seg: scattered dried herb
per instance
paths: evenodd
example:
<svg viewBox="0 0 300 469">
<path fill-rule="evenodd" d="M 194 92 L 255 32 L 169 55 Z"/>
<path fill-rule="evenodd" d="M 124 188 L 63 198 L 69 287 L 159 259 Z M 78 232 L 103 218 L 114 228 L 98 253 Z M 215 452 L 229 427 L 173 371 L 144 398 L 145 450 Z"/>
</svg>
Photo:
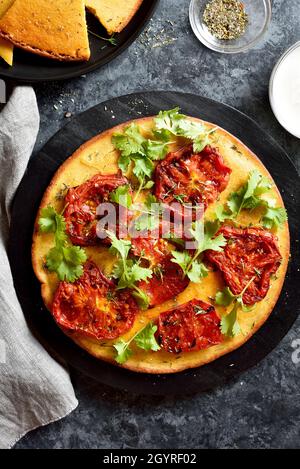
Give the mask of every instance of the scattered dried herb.
<svg viewBox="0 0 300 469">
<path fill-rule="evenodd" d="M 203 16 L 204 21 L 212 35 L 221 40 L 229 40 L 236 39 L 244 34 L 248 21 L 248 16 L 245 10 L 243 3 L 237 0 L 212 0 L 207 3 Z"/>
</svg>

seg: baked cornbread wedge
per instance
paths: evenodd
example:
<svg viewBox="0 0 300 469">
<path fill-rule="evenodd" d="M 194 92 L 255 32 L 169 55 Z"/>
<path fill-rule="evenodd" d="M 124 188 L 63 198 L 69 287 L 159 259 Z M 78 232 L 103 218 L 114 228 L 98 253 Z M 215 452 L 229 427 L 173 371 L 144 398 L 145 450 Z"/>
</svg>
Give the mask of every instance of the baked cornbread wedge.
<svg viewBox="0 0 300 469">
<path fill-rule="evenodd" d="M 0 41 L 0 57 L 6 62 L 10 65 L 12 65 L 13 61 L 13 45 L 11 42 L 1 38 Z M 0 18 L 4 17 L 3 16 L 11 6 L 14 2 L 16 0 L 0 0 Z"/>
<path fill-rule="evenodd" d="M 143 0 L 86 0 L 85 2 L 87 9 L 98 18 L 101 23 L 105 28 L 110 35 L 121 32 L 125 28 L 136 13 L 142 3 Z"/>
<path fill-rule="evenodd" d="M 19 47 L 39 55 L 64 61 L 85 61 L 89 59 L 90 53 L 87 28 L 85 18 L 85 9 L 84 0 L 16 0 L 0 21 L 0 36 Z"/>
</svg>

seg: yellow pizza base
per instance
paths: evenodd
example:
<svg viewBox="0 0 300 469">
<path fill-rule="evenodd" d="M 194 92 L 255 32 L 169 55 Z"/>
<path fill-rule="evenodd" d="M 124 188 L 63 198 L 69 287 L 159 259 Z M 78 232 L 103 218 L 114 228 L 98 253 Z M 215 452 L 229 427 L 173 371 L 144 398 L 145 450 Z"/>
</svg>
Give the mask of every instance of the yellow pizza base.
<svg viewBox="0 0 300 469">
<path fill-rule="evenodd" d="M 106 29 L 110 35 L 121 32 L 129 23 L 141 5 L 143 0 L 85 0 L 85 4 L 89 11 L 98 18 L 101 23 Z"/>
<path fill-rule="evenodd" d="M 65 61 L 84 61 L 89 59 L 90 55 L 87 28 L 85 18 L 85 7 L 84 0 L 15 0 L 11 6 L 0 21 L 0 36 L 19 47 L 42 56 Z"/>
<path fill-rule="evenodd" d="M 234 338 L 225 338 L 223 343 L 201 351 L 182 353 L 178 355 L 163 351 L 155 352 L 146 352 L 136 348 L 135 352 L 123 366 L 134 371 L 152 373 L 172 373 L 203 365 L 241 346 L 261 327 L 273 310 L 281 291 L 287 268 L 289 257 L 289 230 L 287 223 L 276 232 L 280 250 L 283 260 L 276 277 L 272 280 L 270 289 L 266 298 L 255 306 L 250 313 L 239 312 L 239 320 L 243 333 Z M 39 210 L 51 203 L 59 212 L 64 207 L 60 196 L 66 185 L 71 187 L 81 184 L 97 173 L 109 174 L 117 172 L 118 152 L 114 150 L 111 140 L 112 134 L 123 129 L 128 123 L 109 130 L 89 141 L 81 147 L 59 168 L 45 194 Z M 211 138 L 211 145 L 218 147 L 226 163 L 232 170 L 229 185 L 221 195 L 220 202 L 224 204 L 230 193 L 246 182 L 250 171 L 256 169 L 271 179 L 270 175 L 258 158 L 241 142 L 223 129 L 219 128 Z M 160 313 L 195 298 L 210 302 L 209 297 L 214 297 L 217 291 L 225 287 L 219 272 L 212 272 L 199 284 L 190 284 L 177 298 L 145 312 L 139 313 L 133 327 L 123 338 L 127 340 L 150 321 L 155 320 Z M 58 285 L 56 274 L 50 273 L 43 267 L 46 254 L 53 245 L 53 234 L 39 234 L 37 222 L 33 238 L 32 257 L 34 271 L 41 284 L 41 292 L 45 303 L 50 311 L 54 293 Z M 99 341 L 84 337 L 78 333 L 73 333 L 68 336 L 81 347 L 97 358 L 116 364 L 114 357 L 113 341 Z M 105 247 L 90 247 L 85 250 L 105 273 L 109 274 L 113 260 Z M 257 224 L 260 217 L 259 213 L 244 211 L 239 219 L 240 224 Z M 146 137 L 152 126 L 152 117 L 136 120 Z M 283 202 L 276 185 L 268 194 L 268 198 L 276 199 L 278 205 L 283 206 Z M 210 206 L 206 212 L 206 219 L 213 218 L 214 206 Z M 217 311 L 220 316 L 226 313 L 226 308 L 217 307 Z M 209 128 L 215 127 L 214 123 L 204 123 Z M 175 149 L 181 142 L 170 148 Z"/>
</svg>

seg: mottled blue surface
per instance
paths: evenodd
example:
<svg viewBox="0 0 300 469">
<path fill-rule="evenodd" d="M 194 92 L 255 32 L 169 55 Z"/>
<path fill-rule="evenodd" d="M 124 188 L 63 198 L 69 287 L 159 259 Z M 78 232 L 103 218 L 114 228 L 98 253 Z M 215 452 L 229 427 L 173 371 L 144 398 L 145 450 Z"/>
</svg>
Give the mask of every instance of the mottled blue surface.
<svg viewBox="0 0 300 469">
<path fill-rule="evenodd" d="M 61 421 L 30 433 L 17 444 L 17 448 L 229 448 L 243 448 L 300 447 L 300 400 L 299 385 L 300 365 L 292 362 L 292 341 L 300 337 L 300 317 L 294 327 L 273 353 L 257 366 L 243 375 L 240 379 L 210 393 L 184 398 L 150 398 L 129 396 L 105 387 L 76 372 L 72 372 L 72 378 L 80 404 L 77 410 Z M 189 0 L 161 0 L 161 4 L 146 31 L 129 49 L 113 62 L 92 74 L 67 82 L 36 86 L 41 114 L 41 128 L 37 145 L 37 150 L 66 122 L 65 113 L 70 112 L 74 115 L 106 99 L 136 91 L 160 89 L 191 92 L 212 98 L 231 105 L 244 112 L 255 120 L 283 146 L 300 170 L 300 141 L 288 134 L 277 122 L 271 111 L 268 99 L 268 84 L 272 68 L 284 50 L 300 39 L 300 0 L 274 0 L 272 22 L 268 33 L 262 42 L 253 50 L 243 55 L 220 55 L 207 49 L 198 42 L 191 31 L 188 18 Z"/>
</svg>

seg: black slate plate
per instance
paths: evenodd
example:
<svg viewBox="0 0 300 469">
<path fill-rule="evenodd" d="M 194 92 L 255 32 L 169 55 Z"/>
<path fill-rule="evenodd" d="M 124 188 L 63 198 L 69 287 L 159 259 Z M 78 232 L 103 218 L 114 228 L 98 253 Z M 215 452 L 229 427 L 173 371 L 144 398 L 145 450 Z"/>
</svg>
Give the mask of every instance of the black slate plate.
<svg viewBox="0 0 300 469">
<path fill-rule="evenodd" d="M 256 123 L 243 114 L 230 107 L 208 99 L 194 95 L 169 92 L 149 92 L 125 96 L 102 103 L 76 117 L 53 137 L 44 147 L 42 151 L 31 160 L 26 173 L 19 187 L 14 201 L 10 237 L 9 254 L 16 290 L 25 315 L 30 326 L 44 346 L 53 354 L 64 359 L 72 366 L 106 384 L 140 394 L 185 394 L 209 389 L 222 384 L 258 363 L 262 359 L 276 346 L 292 326 L 300 310 L 300 296 L 295 294 L 300 284 L 300 257 L 298 237 L 300 232 L 300 181 L 295 168 L 289 158 L 273 139 L 264 133 Z M 178 105 L 187 114 L 218 124 L 239 138 L 259 156 L 271 173 L 282 193 L 289 215 L 291 234 L 291 246 L 292 256 L 282 294 L 271 316 L 264 326 L 241 348 L 201 368 L 189 370 L 173 375 L 150 375 L 133 373 L 95 359 L 79 348 L 61 332 L 44 306 L 40 294 L 40 286 L 32 272 L 30 253 L 31 241 L 34 219 L 43 193 L 60 164 L 84 142 L 98 133 L 130 119 L 155 114 L 161 109 L 173 108 Z"/>
<path fill-rule="evenodd" d="M 152 16 L 159 1 L 160 0 L 144 0 L 140 8 L 127 27 L 119 34 L 115 36 L 117 42 L 117 46 L 111 46 L 107 42 L 97 38 L 89 34 L 91 53 L 91 59 L 87 62 L 60 62 L 55 60 L 44 58 L 16 48 L 13 68 L 6 65 L 2 59 L 0 62 L 0 77 L 28 83 L 62 80 L 70 79 L 87 73 L 95 70 L 112 60 L 127 48 L 136 39 Z M 88 13 L 87 16 L 88 29 L 104 37 L 108 37 L 106 32 L 97 19 Z"/>
</svg>

